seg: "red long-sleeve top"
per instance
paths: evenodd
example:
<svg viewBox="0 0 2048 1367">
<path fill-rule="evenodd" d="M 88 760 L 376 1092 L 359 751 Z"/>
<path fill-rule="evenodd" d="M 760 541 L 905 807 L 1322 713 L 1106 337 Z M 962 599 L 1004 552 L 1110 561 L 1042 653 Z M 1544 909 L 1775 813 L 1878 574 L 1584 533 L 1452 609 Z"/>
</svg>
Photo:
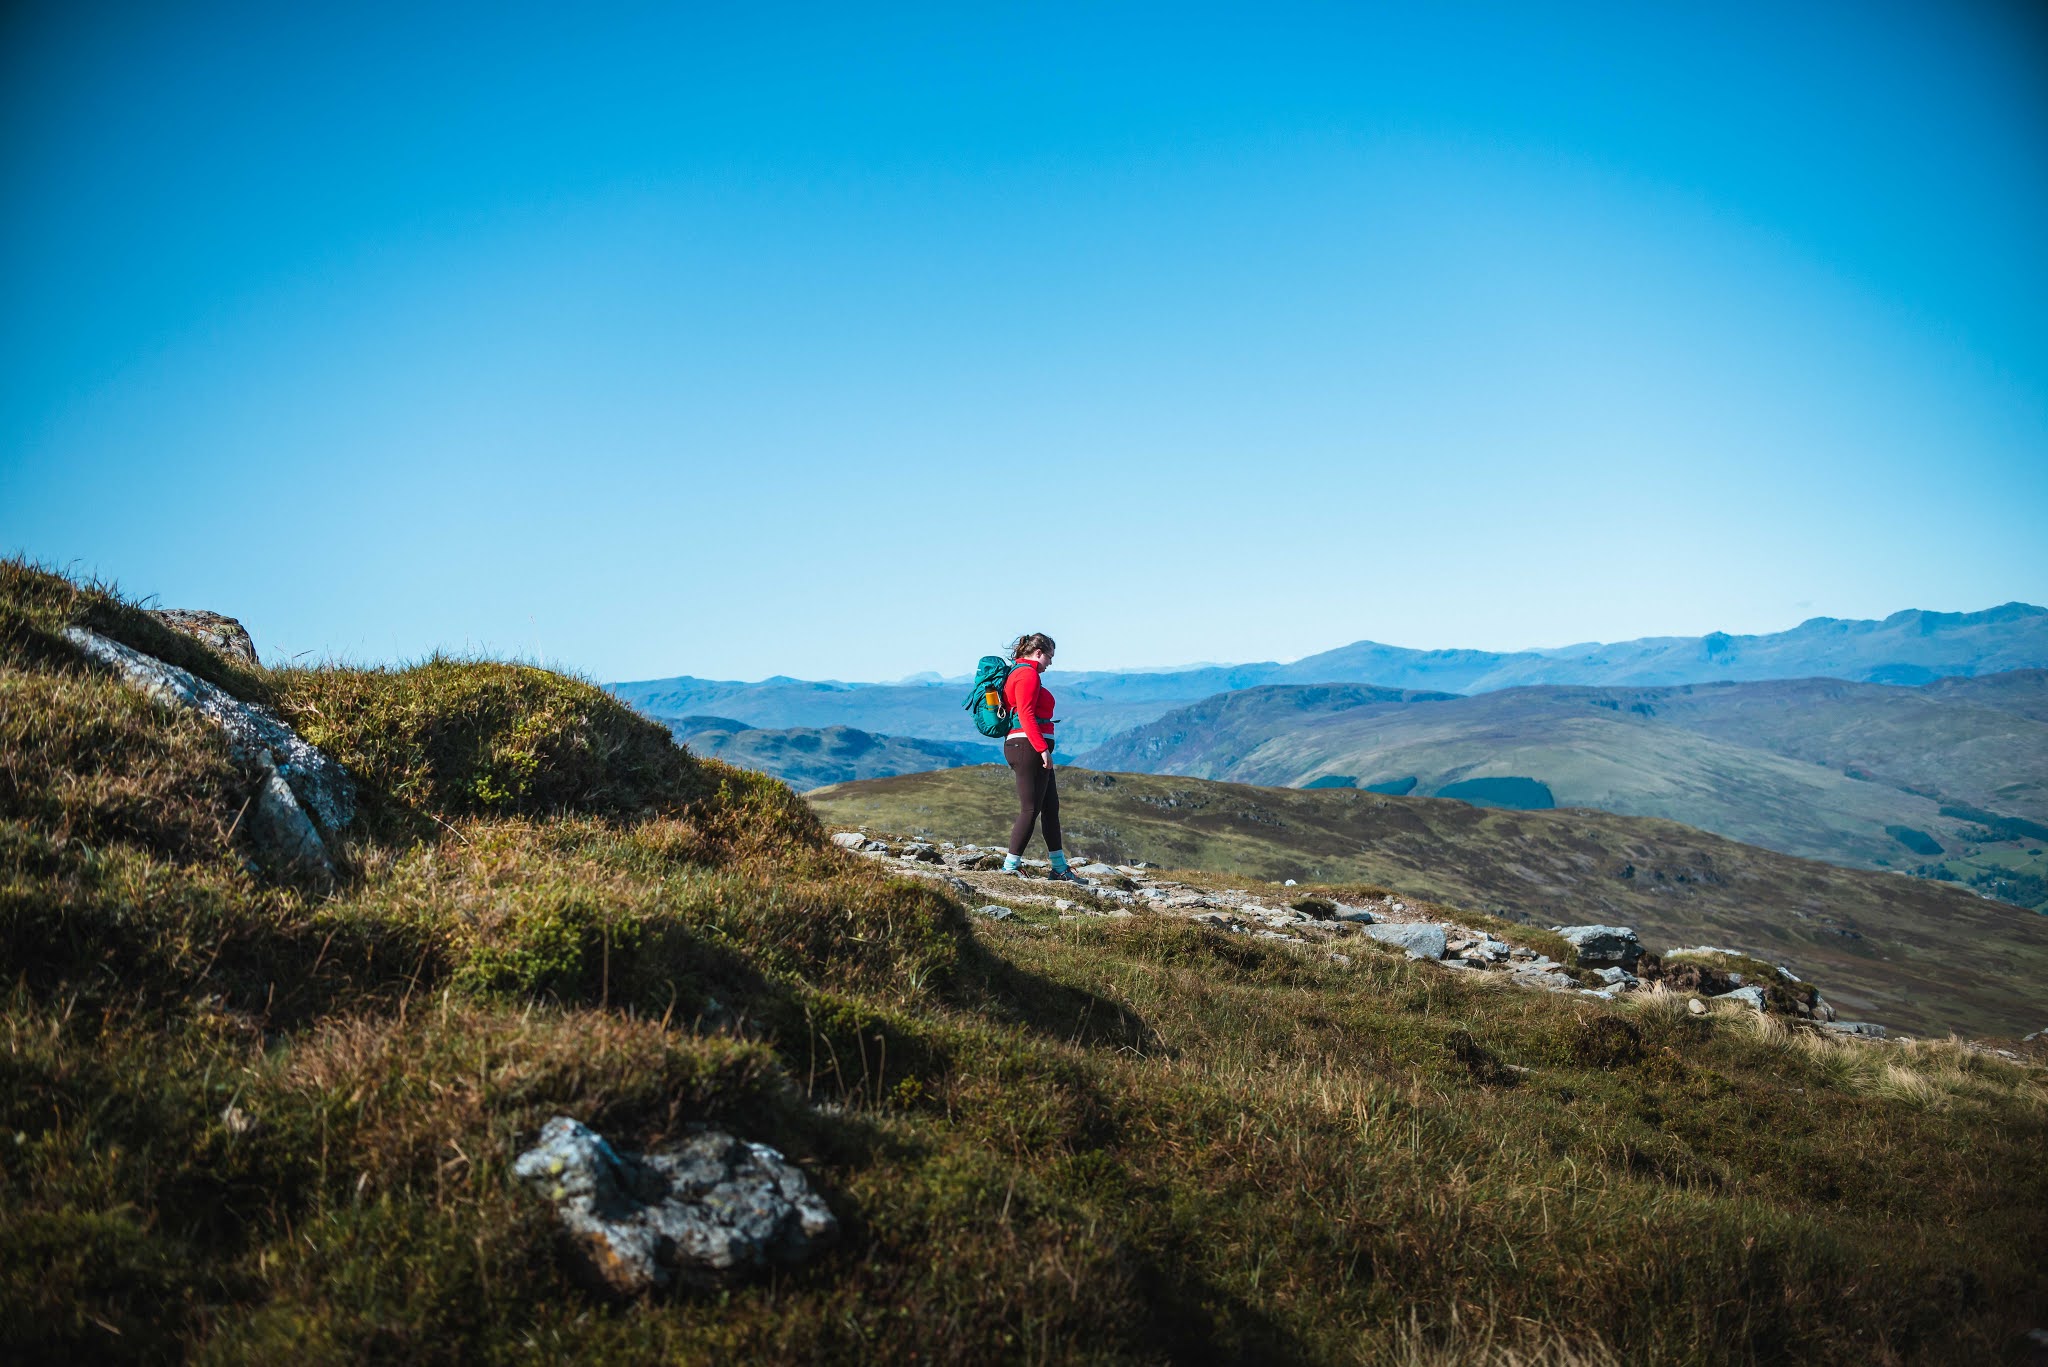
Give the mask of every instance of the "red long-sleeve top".
<svg viewBox="0 0 2048 1367">
<path fill-rule="evenodd" d="M 1036 750 L 1042 753 L 1053 747 L 1055 697 L 1041 685 L 1039 665 L 1033 660 L 1016 662 L 1004 685 L 1005 702 L 1016 713 L 1017 729 L 1010 734 L 1022 733 Z"/>
</svg>

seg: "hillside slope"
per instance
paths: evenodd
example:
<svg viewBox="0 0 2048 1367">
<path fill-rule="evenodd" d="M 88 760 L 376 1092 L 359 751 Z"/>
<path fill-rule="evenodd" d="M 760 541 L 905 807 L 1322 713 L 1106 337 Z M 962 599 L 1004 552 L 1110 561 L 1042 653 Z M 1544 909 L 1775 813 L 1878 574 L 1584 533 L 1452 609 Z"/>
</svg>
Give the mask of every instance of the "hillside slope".
<svg viewBox="0 0 2048 1367">
<path fill-rule="evenodd" d="M 1397 702 L 1325 688 L 1265 688 L 1225 694 L 1166 716 L 1078 757 L 1086 767 L 1197 776 L 1277 786 L 1325 782 L 1371 784 L 1406 779 L 1423 795 L 1478 777 L 1519 776 L 1545 784 L 1556 805 L 1662 817 L 1789 853 L 1865 867 L 1918 867 L 1947 853 L 1961 856 L 2015 841 L 1986 840 L 1977 811 L 2040 819 L 2048 814 L 2048 723 L 1981 699 L 2032 697 L 2034 674 L 1967 681 L 1974 687 L 1929 689 L 1811 680 L 1648 689 L 1522 688 L 1463 698 L 1428 695 Z"/>
<path fill-rule="evenodd" d="M 392 671 L 227 665 L 104 591 L 0 562 L 0 1042 L 0 1342 L 17 1362 L 1306 1362 L 1978 1363 L 2021 1351 L 2048 1289 L 2048 1077 L 2031 1046 L 1835 1042 L 1736 1007 L 1695 1017 L 1673 996 L 1607 1001 L 1498 988 L 1391 952 L 1338 958 L 1166 918 L 973 917 L 945 883 L 914 882 L 835 849 L 787 787 L 691 754 L 589 684 L 528 666 L 443 658 Z M 571 1120 L 601 1135 L 609 1171 L 649 1175 L 626 1159 L 731 1137 L 781 1152 L 836 1220 L 839 1242 L 753 1276 L 682 1265 L 666 1290 L 612 1296 L 555 1207 L 573 1194 L 520 1157 Z M 196 714 L 159 703 L 78 654 L 65 631 L 81 625 L 268 706 L 353 775 L 358 814 L 333 833 L 340 878 L 324 892 L 257 873 L 244 857 L 243 812 L 267 772 Z"/>
<path fill-rule="evenodd" d="M 1581 810 L 1523 812 L 1481 809 L 1446 800 L 1390 797 L 1353 791 L 1261 788 L 1183 778 L 1068 770 L 1062 780 L 1063 823 L 1070 846 L 1091 856 L 1281 879 L 1370 883 L 1431 900 L 1537 924 L 1602 922 L 1636 926 L 1656 948 L 1706 943 L 1741 948 L 1819 980 L 1847 1014 L 1918 1032 L 2018 1033 L 2048 1026 L 2042 983 L 2048 980 L 2048 920 L 1946 885 L 1797 859 L 1669 822 Z M 1000 841 L 1015 806 L 1004 772 L 981 767 L 822 788 L 808 799 L 828 822 L 921 833 L 961 842 Z"/>
</svg>

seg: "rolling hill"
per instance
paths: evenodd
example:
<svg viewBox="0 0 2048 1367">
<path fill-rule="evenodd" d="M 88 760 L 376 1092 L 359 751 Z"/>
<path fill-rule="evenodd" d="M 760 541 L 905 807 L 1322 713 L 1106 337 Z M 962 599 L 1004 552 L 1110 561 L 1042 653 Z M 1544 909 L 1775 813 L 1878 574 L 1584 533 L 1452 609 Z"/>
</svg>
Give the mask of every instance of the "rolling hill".
<svg viewBox="0 0 2048 1367">
<path fill-rule="evenodd" d="M 1392 797 L 1355 791 L 1263 788 L 1188 778 L 1071 771 L 1063 778 L 1062 804 L 1068 846 L 1092 857 L 1282 879 L 1370 883 L 1415 896 L 1535 924 L 1603 922 L 1634 925 L 1655 949 L 1706 943 L 1742 948 L 1818 981 L 1844 1013 L 1917 1032 L 1971 1031 L 2014 1034 L 2048 1025 L 2042 982 L 2048 973 L 2048 920 L 1945 884 L 1799 859 L 1670 822 L 1587 810 L 1494 811 L 1442 799 Z M 983 766 L 821 788 L 807 799 L 824 820 L 967 842 L 1000 840 L 1015 801 L 1007 772 Z"/>
<path fill-rule="evenodd" d="M 1534 780 L 1542 800 L 1515 805 L 1586 807 L 1673 820 L 1788 853 L 1866 867 L 1941 868 L 1948 858 L 1971 859 L 1987 846 L 2037 847 L 2048 808 L 2048 723 L 2029 715 L 2048 672 L 2028 671 L 1915 688 L 1814 679 L 1640 689 L 1520 688 L 1464 698 L 1338 688 L 1259 688 L 1225 694 L 1167 715 L 1077 758 L 1090 768 L 1178 774 L 1275 786 L 1398 786 L 1425 796 L 1488 777 Z M 1986 830 L 1988 815 L 2021 819 L 2011 830 Z"/>
<path fill-rule="evenodd" d="M 875 734 L 848 727 L 765 729 L 727 723 L 719 726 L 700 725 L 677 735 L 692 753 L 769 774 L 801 792 L 824 784 L 999 761 L 1001 751 L 997 743 L 952 743 Z"/>
</svg>

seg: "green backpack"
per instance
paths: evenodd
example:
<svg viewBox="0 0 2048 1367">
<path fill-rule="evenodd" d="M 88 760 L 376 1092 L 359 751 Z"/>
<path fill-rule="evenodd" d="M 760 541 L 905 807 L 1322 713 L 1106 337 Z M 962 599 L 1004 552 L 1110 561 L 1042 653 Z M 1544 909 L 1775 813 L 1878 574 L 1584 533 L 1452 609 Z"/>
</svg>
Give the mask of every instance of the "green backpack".
<svg viewBox="0 0 2048 1367">
<path fill-rule="evenodd" d="M 1003 688 L 1012 669 L 1011 664 L 1000 655 L 983 656 L 979 662 L 972 690 L 963 703 L 963 709 L 971 713 L 977 728 L 983 735 L 994 738 L 1004 738 L 1016 725 L 1016 714 L 1007 704 L 1003 694 Z"/>
</svg>

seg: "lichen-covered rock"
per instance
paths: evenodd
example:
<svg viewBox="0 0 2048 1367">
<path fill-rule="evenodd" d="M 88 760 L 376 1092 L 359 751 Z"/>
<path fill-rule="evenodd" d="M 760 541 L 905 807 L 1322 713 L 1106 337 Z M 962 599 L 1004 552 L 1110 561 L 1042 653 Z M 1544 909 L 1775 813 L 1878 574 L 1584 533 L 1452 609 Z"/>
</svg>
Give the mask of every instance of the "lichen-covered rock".
<svg viewBox="0 0 2048 1367">
<path fill-rule="evenodd" d="M 284 779 L 298 803 L 328 832 L 338 832 L 353 819 L 355 808 L 354 784 L 340 764 L 304 740 L 270 709 L 242 701 L 185 670 L 75 625 L 66 630 L 66 637 L 87 656 L 115 669 L 132 685 L 166 704 L 195 709 L 223 728 L 238 761 L 257 764 L 259 754 L 268 751 L 276 773 Z"/>
<path fill-rule="evenodd" d="M 678 1280 L 701 1282 L 720 1276 L 799 1262 L 837 1236 L 837 1221 L 801 1172 L 774 1149 L 713 1130 L 698 1131 L 673 1148 L 649 1154 L 620 1153 L 598 1134 L 570 1117 L 556 1116 L 545 1124 L 535 1146 L 516 1159 L 513 1173 L 551 1203 L 593 1272 L 609 1289 L 631 1296 Z"/>
<path fill-rule="evenodd" d="M 270 709 L 243 701 L 187 671 L 76 625 L 65 630 L 67 638 L 88 657 L 115 669 L 130 685 L 167 705 L 195 710 L 223 728 L 234 760 L 254 771 L 258 786 L 238 824 L 258 862 L 274 872 L 327 884 L 336 876 L 329 852 L 315 821 L 330 834 L 341 830 L 355 817 L 355 786 L 340 764 L 304 740 Z"/>
<path fill-rule="evenodd" d="M 1556 932 L 1574 946 L 1581 966 L 1590 968 L 1610 965 L 1632 970 L 1644 951 L 1636 932 L 1632 928 L 1601 925 L 1555 927 Z"/>
<path fill-rule="evenodd" d="M 250 634 L 238 620 L 216 613 L 200 610 L 158 609 L 149 611 L 149 615 L 167 627 L 191 637 L 234 663 L 251 668 L 259 668 L 259 659 Z"/>
</svg>

